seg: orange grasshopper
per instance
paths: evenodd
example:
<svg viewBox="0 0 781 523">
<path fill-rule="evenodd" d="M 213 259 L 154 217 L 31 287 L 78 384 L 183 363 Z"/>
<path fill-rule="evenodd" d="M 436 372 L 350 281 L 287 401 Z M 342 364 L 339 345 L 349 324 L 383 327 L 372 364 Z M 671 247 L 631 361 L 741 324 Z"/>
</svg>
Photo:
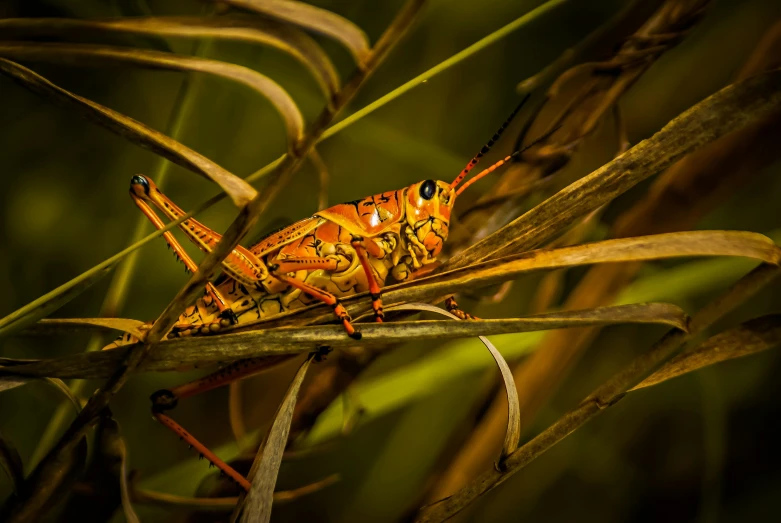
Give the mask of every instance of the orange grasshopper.
<svg viewBox="0 0 781 523">
<path fill-rule="evenodd" d="M 360 341 L 361 334 L 338 298 L 369 290 L 376 322 L 383 322 L 381 287 L 390 274 L 397 282 L 413 279 L 432 270 L 447 238 L 452 207 L 460 194 L 473 183 L 523 152 L 517 151 L 494 164 L 458 187 L 483 156 L 498 139 L 528 97 L 520 103 L 490 140 L 452 182 L 426 180 L 404 188 L 333 206 L 271 234 L 250 248 L 237 246 L 222 263 L 224 276 L 215 283 L 208 282 L 204 296 L 182 314 L 167 337 L 211 334 L 237 323 L 245 323 L 299 308 L 320 300 L 330 306 L 350 337 Z M 206 377 L 170 390 L 159 390 L 151 396 L 153 416 L 186 441 L 213 464 L 248 491 L 250 483 L 163 412 L 175 408 L 179 400 L 223 385 L 261 371 L 274 363 L 270 358 L 258 358 L 229 365 Z M 130 193 L 133 201 L 159 230 L 165 226 L 154 207 L 173 221 L 186 214 L 147 177 L 136 174 L 131 180 Z M 190 217 L 178 226 L 200 249 L 209 253 L 221 239 L 220 235 Z M 197 266 L 169 231 L 163 237 L 190 272 L 197 270 Z M 138 342 L 127 333 L 105 349 Z M 457 309 L 453 300 L 447 307 L 464 319 L 470 316 Z"/>
</svg>

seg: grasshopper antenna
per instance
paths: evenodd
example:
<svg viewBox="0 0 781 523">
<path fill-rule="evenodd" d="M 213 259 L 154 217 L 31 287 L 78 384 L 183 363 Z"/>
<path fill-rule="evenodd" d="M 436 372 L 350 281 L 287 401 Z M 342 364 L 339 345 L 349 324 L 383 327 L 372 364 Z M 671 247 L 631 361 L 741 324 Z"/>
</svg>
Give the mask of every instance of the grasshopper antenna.
<svg viewBox="0 0 781 523">
<path fill-rule="evenodd" d="M 525 147 L 514 152 L 503 159 L 498 161 L 475 176 L 468 181 L 456 191 L 456 196 L 460 195 L 465 190 L 471 185 L 485 176 L 493 172 L 498 168 L 510 161 L 519 158 L 523 152 L 545 140 L 558 130 L 563 125 L 558 125 L 533 141 Z"/>
<path fill-rule="evenodd" d="M 482 157 L 490 151 L 491 147 L 495 144 L 517 114 L 529 98 L 531 94 L 527 94 L 513 111 L 502 125 L 493 136 L 470 161 L 463 170 L 450 185 L 453 188 L 463 181 L 470 171 L 475 167 Z"/>
</svg>

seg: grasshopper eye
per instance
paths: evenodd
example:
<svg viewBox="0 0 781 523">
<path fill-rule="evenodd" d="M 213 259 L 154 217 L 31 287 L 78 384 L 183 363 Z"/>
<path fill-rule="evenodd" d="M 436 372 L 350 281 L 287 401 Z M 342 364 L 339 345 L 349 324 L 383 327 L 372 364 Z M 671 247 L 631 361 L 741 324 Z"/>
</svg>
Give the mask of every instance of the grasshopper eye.
<svg viewBox="0 0 781 523">
<path fill-rule="evenodd" d="M 149 184 L 147 180 L 144 176 L 138 175 L 136 175 L 132 177 L 131 182 L 131 186 L 135 185 L 139 185 L 143 188 L 146 193 L 148 193 L 149 189 Z"/>
<path fill-rule="evenodd" d="M 436 191 L 436 183 L 432 180 L 425 180 L 421 185 L 419 191 L 422 198 L 429 200 L 433 197 Z"/>
</svg>

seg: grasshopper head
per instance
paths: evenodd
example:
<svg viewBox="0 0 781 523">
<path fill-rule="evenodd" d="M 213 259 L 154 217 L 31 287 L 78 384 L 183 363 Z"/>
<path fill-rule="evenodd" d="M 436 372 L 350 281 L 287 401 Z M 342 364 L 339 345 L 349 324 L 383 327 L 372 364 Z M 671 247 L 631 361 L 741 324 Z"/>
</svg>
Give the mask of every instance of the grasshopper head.
<svg viewBox="0 0 781 523">
<path fill-rule="evenodd" d="M 440 252 L 448 234 L 451 211 L 456 195 L 449 183 L 442 181 L 426 180 L 409 186 L 407 191 L 406 206 L 406 221 L 413 230 L 416 237 L 427 252 L 422 254 L 425 258 L 434 259 Z"/>
</svg>

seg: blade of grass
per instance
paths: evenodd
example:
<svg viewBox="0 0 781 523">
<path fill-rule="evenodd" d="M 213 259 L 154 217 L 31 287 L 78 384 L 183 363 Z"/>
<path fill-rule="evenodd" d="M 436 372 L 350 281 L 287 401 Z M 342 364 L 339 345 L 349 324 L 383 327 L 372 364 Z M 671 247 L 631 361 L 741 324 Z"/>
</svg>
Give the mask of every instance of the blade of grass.
<svg viewBox="0 0 781 523">
<path fill-rule="evenodd" d="M 58 18 L 25 18 L 0 20 L 0 30 L 5 38 L 14 38 L 36 36 L 76 37 L 93 36 L 104 37 L 108 34 L 117 33 L 170 37 L 203 38 L 238 41 L 274 47 L 292 56 L 308 69 L 317 82 L 329 102 L 341 85 L 338 74 L 327 55 L 317 43 L 305 33 L 290 26 L 270 20 L 246 16 L 221 16 L 217 17 L 143 17 L 81 20 Z"/>
<path fill-rule="evenodd" d="M 134 66 L 158 70 L 208 73 L 244 85 L 271 102 L 285 123 L 289 151 L 293 150 L 303 135 L 304 121 L 301 112 L 289 94 L 275 82 L 263 74 L 243 66 L 210 59 L 158 51 L 86 44 L 34 43 L 0 43 L 0 55 L 16 61 L 53 63 L 63 65 L 97 67 Z M 245 203 L 254 197 L 255 192 L 246 182 L 235 176 L 220 172 L 220 178 L 213 174 L 215 167 L 192 155 L 197 154 L 167 136 L 147 128 L 140 133 L 137 128 L 139 124 L 131 119 L 59 88 L 52 88 L 53 84 L 40 77 L 36 79 L 39 85 L 34 85 L 22 76 L 23 85 L 40 94 L 48 91 L 47 95 L 62 104 L 67 100 L 83 111 L 87 117 L 144 147 L 148 148 L 189 169 L 205 175 L 223 187 L 238 203 Z M 96 119 L 94 114 L 97 109 L 101 115 L 108 114 L 111 118 Z"/>
<path fill-rule="evenodd" d="M 781 314 L 771 314 L 747 321 L 737 327 L 715 335 L 696 347 L 685 351 L 669 361 L 650 376 L 634 387 L 630 391 L 646 388 L 717 363 L 731 359 L 742 357 L 776 347 L 781 343 Z"/>
<path fill-rule="evenodd" d="M 545 249 L 518 254 L 453 270 L 384 288 L 383 293 L 385 303 L 391 304 L 409 301 L 426 301 L 439 299 L 450 294 L 473 290 L 512 279 L 521 274 L 538 270 L 557 269 L 582 265 L 695 256 L 737 256 L 750 258 L 771 263 L 778 263 L 781 252 L 769 238 L 755 233 L 731 231 L 689 231 L 610 240 L 550 250 Z M 251 330 L 261 325 L 265 328 L 286 325 L 329 321 L 333 319 L 332 312 L 316 306 L 301 309 L 263 321 L 249 322 L 237 327 L 235 331 Z M 368 293 L 361 293 L 341 300 L 354 318 L 371 309 Z"/>
<path fill-rule="evenodd" d="M 501 463 L 505 457 L 517 449 L 520 438 L 520 409 L 517 392 L 511 370 L 503 357 L 496 347 L 485 336 L 480 336 L 479 339 L 489 351 L 499 369 L 504 384 L 508 405 L 507 423 L 504 442 L 498 462 Z M 389 308 L 386 310 L 413 310 L 433 312 L 459 321 L 457 316 L 441 308 L 423 303 L 412 303 Z"/>
<path fill-rule="evenodd" d="M 482 320 L 477 322 L 427 321 L 373 323 L 362 324 L 362 346 L 383 346 L 390 342 L 448 339 L 599 325 L 611 325 L 628 323 L 668 325 L 680 329 L 686 329 L 687 316 L 679 307 L 669 304 L 654 303 L 616 306 L 576 311 L 546 313 L 523 318 Z M 153 371 L 169 371 L 178 370 L 187 365 L 200 366 L 250 357 L 271 356 L 279 358 L 288 355 L 305 353 L 324 345 L 336 348 L 355 345 L 355 341 L 345 335 L 342 327 L 338 325 L 311 327 L 290 327 L 243 332 L 218 336 L 178 338 L 160 342 L 140 366 L 138 370 Z M 122 347 L 114 350 L 78 354 L 14 365 L 7 359 L 0 372 L 11 375 L 48 376 L 87 378 L 99 378 L 108 376 L 130 349 Z"/>
<path fill-rule="evenodd" d="M 326 10 L 301 2 L 293 0 L 223 0 L 227 4 L 275 18 L 281 21 L 297 25 L 336 40 L 348 49 L 359 66 L 363 68 L 370 55 L 370 46 L 368 38 L 361 28 L 341 16 Z"/>
<path fill-rule="evenodd" d="M 26 335 L 55 334 L 61 334 L 84 331 L 99 332 L 108 332 L 119 331 L 128 333 L 139 339 L 144 339 L 145 333 L 139 328 L 145 324 L 139 320 L 120 318 L 113 318 L 97 317 L 99 318 L 57 319 L 43 319 L 22 332 Z"/>
<path fill-rule="evenodd" d="M 243 503 L 239 502 L 233 520 L 241 513 L 241 523 L 270 522 L 274 491 L 284 451 L 287 443 L 291 420 L 299 391 L 314 356 L 310 354 L 299 368 L 280 405 L 266 439 L 257 454 L 248 477 L 252 485 Z"/>
<path fill-rule="evenodd" d="M 49 100 L 67 107 L 75 107 L 81 112 L 82 116 L 125 138 L 217 183 L 232 199 L 236 205 L 243 206 L 253 198 L 257 193 L 247 182 L 229 172 L 205 157 L 174 140 L 150 128 L 139 122 L 108 108 L 60 88 L 36 73 L 16 63 L 0 57 L 0 71 L 19 84 Z"/>
</svg>

